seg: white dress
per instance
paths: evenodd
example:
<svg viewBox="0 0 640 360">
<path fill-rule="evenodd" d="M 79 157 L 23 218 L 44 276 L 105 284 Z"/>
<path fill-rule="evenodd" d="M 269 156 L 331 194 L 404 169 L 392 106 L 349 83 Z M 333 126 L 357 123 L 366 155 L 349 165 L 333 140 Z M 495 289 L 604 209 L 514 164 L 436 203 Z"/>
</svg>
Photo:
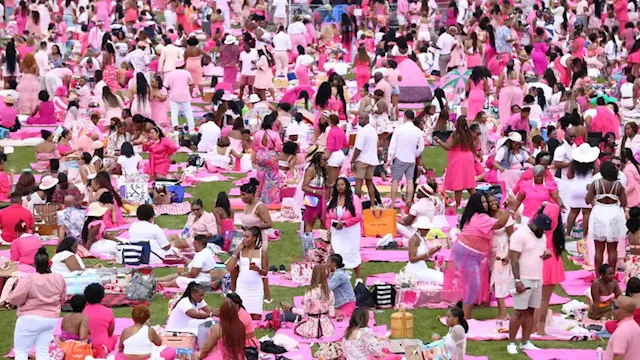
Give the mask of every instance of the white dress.
<svg viewBox="0 0 640 360">
<path fill-rule="evenodd" d="M 567 190 L 566 199 L 564 198 L 562 199 L 565 205 L 571 208 L 575 208 L 579 209 L 586 208 L 591 208 L 591 205 L 586 203 L 585 199 L 587 192 L 587 186 L 592 182 L 593 174 L 591 171 L 585 176 L 575 175 L 574 178 L 568 181 L 570 185 Z"/>
<path fill-rule="evenodd" d="M 444 338 L 444 342 L 451 355 L 451 360 L 464 360 L 466 352 L 466 347 L 467 343 L 466 334 L 463 327 L 461 325 L 457 325 L 451 328 L 450 327 L 448 334 Z"/>
<path fill-rule="evenodd" d="M 428 268 L 426 261 L 422 260 L 414 263 L 408 262 L 405 268 L 406 274 L 414 278 L 416 281 L 426 283 L 438 285 L 443 285 L 444 279 L 444 275 L 442 272 Z M 417 232 L 414 234 L 421 239 L 416 255 L 420 256 L 428 253 L 428 247 L 424 238 Z"/>
<path fill-rule="evenodd" d="M 348 227 L 346 226 L 339 230 L 332 226 L 331 227 L 331 244 L 334 252 L 342 256 L 345 268 L 349 269 L 353 269 L 362 263 L 360 252 L 360 222 Z M 345 209 L 343 206 L 336 206 L 336 214 L 338 219 L 342 219 Z M 331 220 L 336 222 L 339 220 Z"/>
<path fill-rule="evenodd" d="M 604 185 L 602 180 L 596 180 L 594 184 L 596 193 L 594 203 L 589 221 L 589 226 L 588 239 L 593 239 L 594 241 L 609 242 L 607 243 L 617 242 L 624 239 L 626 234 L 626 220 L 624 210 L 620 205 L 618 196 L 614 194 L 617 189 L 622 186 L 617 180 L 609 193 L 605 192 Z M 605 198 L 608 198 L 616 201 L 615 203 L 606 204 L 599 201 Z"/>
<path fill-rule="evenodd" d="M 262 315 L 263 311 L 264 289 L 262 279 L 258 272 L 253 271 L 249 269 L 250 263 L 252 260 L 258 268 L 262 266 L 261 251 L 259 258 L 248 258 L 240 256 L 238 261 L 239 267 L 239 271 L 236 286 L 236 292 L 243 301 L 243 305 L 249 314 L 258 314 Z"/>
<path fill-rule="evenodd" d="M 210 164 L 218 168 L 227 170 L 231 169 L 231 155 L 230 157 L 231 146 L 229 146 L 222 155 L 218 153 L 217 149 L 213 152 L 207 153 L 205 156 L 207 160 L 209 160 Z"/>
</svg>

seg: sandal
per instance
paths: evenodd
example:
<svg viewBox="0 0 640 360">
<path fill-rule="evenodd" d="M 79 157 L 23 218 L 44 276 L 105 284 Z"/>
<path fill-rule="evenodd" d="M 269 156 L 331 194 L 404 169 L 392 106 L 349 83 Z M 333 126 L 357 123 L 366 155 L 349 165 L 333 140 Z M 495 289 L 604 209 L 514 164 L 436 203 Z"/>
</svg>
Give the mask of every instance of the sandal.
<svg viewBox="0 0 640 360">
<path fill-rule="evenodd" d="M 269 267 L 269 272 L 278 272 L 278 268 L 274 265 L 273 265 Z"/>
<path fill-rule="evenodd" d="M 578 335 L 571 337 L 569 341 L 572 342 L 577 342 L 586 341 L 590 338 L 589 337 L 585 335 L 581 336 Z"/>
</svg>

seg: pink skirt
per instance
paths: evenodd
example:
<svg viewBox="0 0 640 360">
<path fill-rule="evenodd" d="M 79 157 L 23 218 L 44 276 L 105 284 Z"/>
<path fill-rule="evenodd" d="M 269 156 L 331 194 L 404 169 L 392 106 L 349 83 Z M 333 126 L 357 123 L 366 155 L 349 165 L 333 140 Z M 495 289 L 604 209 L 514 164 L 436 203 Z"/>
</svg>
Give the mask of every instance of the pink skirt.
<svg viewBox="0 0 640 360">
<path fill-rule="evenodd" d="M 298 85 L 301 86 L 308 86 L 310 85 L 309 74 L 309 67 L 301 64 L 296 67 L 295 73 L 296 77 L 298 80 Z"/>
<path fill-rule="evenodd" d="M 446 190 L 457 191 L 468 189 L 475 188 L 475 161 L 473 153 L 470 151 L 464 151 L 457 149 L 453 149 L 448 152 L 447 161 L 447 170 L 445 176 L 444 185 Z"/>
<path fill-rule="evenodd" d="M 467 55 L 467 68 L 470 69 L 477 66 L 482 66 L 482 56 L 478 53 L 476 53 L 471 55 Z"/>
</svg>

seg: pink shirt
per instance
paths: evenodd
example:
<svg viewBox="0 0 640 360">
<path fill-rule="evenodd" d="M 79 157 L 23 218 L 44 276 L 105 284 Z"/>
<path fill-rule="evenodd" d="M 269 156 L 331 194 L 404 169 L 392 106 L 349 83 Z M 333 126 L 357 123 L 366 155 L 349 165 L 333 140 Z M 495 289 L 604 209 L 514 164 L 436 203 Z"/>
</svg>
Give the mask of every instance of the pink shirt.
<svg viewBox="0 0 640 360">
<path fill-rule="evenodd" d="M 331 209 L 327 212 L 326 223 L 327 228 L 331 228 L 332 221 L 343 221 L 345 227 L 349 227 L 358 223 L 362 220 L 362 203 L 357 195 L 353 194 L 353 203 L 356 214 L 351 214 L 351 212 L 345 208 L 343 212 L 341 217 L 338 218 L 336 208 Z"/>
<path fill-rule="evenodd" d="M 640 174 L 633 163 L 630 162 L 624 167 L 623 172 L 626 177 L 627 181 L 625 189 L 627 198 L 627 205 L 629 208 L 634 207 L 640 205 Z"/>
<path fill-rule="evenodd" d="M 253 321 L 250 315 L 246 310 L 241 308 L 238 312 L 238 317 L 240 321 L 244 324 L 245 328 L 245 334 L 247 335 L 255 332 L 255 328 L 253 324 Z M 246 338 L 246 347 L 256 347 L 259 343 L 257 337 L 255 335 L 251 338 Z"/>
<path fill-rule="evenodd" d="M 513 233 L 510 239 L 510 250 L 522 253 L 519 260 L 520 278 L 522 279 L 535 280 L 541 280 L 543 273 L 543 265 L 544 261 L 541 257 L 546 250 L 546 238 L 544 237 L 539 238 L 533 233 L 528 225 L 519 228 Z"/>
<path fill-rule="evenodd" d="M 344 147 L 348 146 L 345 131 L 341 128 L 337 126 L 332 126 L 327 136 L 327 141 L 326 150 L 330 152 L 342 150 Z"/>
<path fill-rule="evenodd" d="M 615 355 L 623 355 L 622 360 L 632 360 L 637 358 L 640 353 L 640 332 L 640 326 L 631 316 L 619 322 L 618 326 L 609 341 L 605 354 L 605 360 L 613 360 Z"/>
<path fill-rule="evenodd" d="M 165 75 L 164 84 L 165 87 L 168 88 L 168 99 L 173 102 L 179 102 L 179 103 L 191 101 L 191 95 L 189 90 L 189 86 L 193 84 L 193 80 L 188 70 L 177 69 L 172 71 Z"/>
<path fill-rule="evenodd" d="M 1 126 L 8 129 L 14 126 L 17 120 L 17 111 L 15 108 L 11 107 L 4 107 L 0 108 L 0 126 Z"/>
<path fill-rule="evenodd" d="M 435 204 L 430 198 L 424 197 L 418 200 L 410 207 L 409 214 L 417 218 L 417 217 L 424 216 L 428 217 L 433 222 L 435 215 Z"/>
<path fill-rule="evenodd" d="M 488 253 L 491 249 L 491 245 L 492 229 L 497 220 L 486 214 L 479 213 L 472 216 L 468 223 L 463 226 L 459 240 L 466 246 L 480 252 Z"/>
<path fill-rule="evenodd" d="M 516 114 L 511 115 L 509 119 L 508 118 L 507 126 L 511 126 L 513 131 L 523 130 L 528 132 L 530 129 L 529 119 L 523 120 L 521 115 L 520 113 L 516 113 Z"/>
<path fill-rule="evenodd" d="M 105 345 L 112 349 L 114 348 L 110 346 L 113 341 L 107 332 L 111 324 L 115 324 L 114 316 L 111 309 L 101 304 L 86 304 L 83 314 L 88 317 L 88 325 L 90 332 L 90 339 L 93 344 Z"/>
<path fill-rule="evenodd" d="M 376 84 L 375 89 L 376 90 L 381 90 L 384 92 L 383 97 L 390 105 L 391 103 L 391 96 L 392 88 L 389 82 L 383 79 Z"/>
<path fill-rule="evenodd" d="M 17 316 L 32 315 L 50 318 L 58 318 L 60 314 L 61 306 L 67 299 L 66 292 L 66 284 L 61 274 L 44 274 L 34 273 L 21 278 L 16 287 L 9 296 L 8 302 L 18 307 Z"/>
<path fill-rule="evenodd" d="M 399 81 L 400 72 L 396 69 L 388 68 L 386 72 L 386 78 L 390 85 L 393 86 L 398 85 Z"/>
<path fill-rule="evenodd" d="M 23 234 L 22 236 L 17 238 L 11 243 L 10 254 L 10 259 L 13 261 L 17 261 L 21 264 L 34 265 L 34 257 L 38 250 L 42 245 L 40 239 L 34 235 L 28 234 Z"/>
<path fill-rule="evenodd" d="M 282 142 L 279 133 L 273 130 L 259 130 L 254 134 L 252 144 L 253 149 L 257 151 L 258 149 L 265 148 L 269 150 L 274 150 L 278 152 L 282 151 Z M 266 148 L 263 144 L 262 141 L 266 133 L 267 137 Z"/>
</svg>

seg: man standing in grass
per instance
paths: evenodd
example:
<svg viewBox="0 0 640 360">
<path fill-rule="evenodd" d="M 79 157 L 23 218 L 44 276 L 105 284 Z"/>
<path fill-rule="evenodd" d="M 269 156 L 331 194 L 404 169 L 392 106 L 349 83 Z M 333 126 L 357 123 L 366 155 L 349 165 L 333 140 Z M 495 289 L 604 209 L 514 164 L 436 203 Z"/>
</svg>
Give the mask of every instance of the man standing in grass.
<svg viewBox="0 0 640 360">
<path fill-rule="evenodd" d="M 525 350 L 536 350 L 539 349 L 529 341 L 534 322 L 534 310 L 540 307 L 542 295 L 543 262 L 552 255 L 546 249 L 546 242 L 545 231 L 551 230 L 551 219 L 540 210 L 529 224 L 521 227 L 512 234 L 510 241 L 510 256 L 516 292 L 513 296 L 515 315 L 510 319 L 509 332 L 509 343 L 507 347 L 507 352 L 512 355 L 517 355 L 518 349 Z M 522 326 L 522 338 L 519 348 L 515 342 L 517 332 Z"/>
</svg>

